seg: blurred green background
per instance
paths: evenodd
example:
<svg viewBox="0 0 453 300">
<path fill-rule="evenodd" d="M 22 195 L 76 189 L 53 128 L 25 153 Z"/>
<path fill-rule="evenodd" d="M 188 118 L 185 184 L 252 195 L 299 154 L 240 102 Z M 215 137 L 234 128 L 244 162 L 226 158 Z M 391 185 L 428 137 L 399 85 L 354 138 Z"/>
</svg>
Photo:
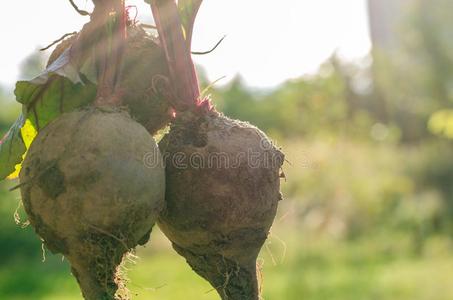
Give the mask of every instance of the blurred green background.
<svg viewBox="0 0 453 300">
<path fill-rule="evenodd" d="M 259 260 L 263 275 L 264 299 L 289 300 L 360 300 L 364 299 L 389 300 L 453 300 L 453 33 L 452 4 L 450 0 L 412 1 L 397 13 L 385 14 L 377 1 L 370 0 L 371 34 L 374 48 L 368 57 L 359 63 L 345 63 L 335 55 L 325 62 L 317 74 L 293 80 L 271 90 L 248 89 L 239 76 L 226 87 L 209 89 L 218 108 L 229 116 L 253 123 L 268 133 L 285 150 L 288 161 L 284 168 L 287 179 L 282 184 L 285 199 L 281 204 L 272 232 Z M 81 299 L 78 288 L 64 258 L 46 253 L 30 226 L 26 227 L 26 218 L 17 193 L 7 192 L 16 182 L 2 182 L 0 186 L 0 299 L 17 300 L 27 299 L 64 300 Z M 127 263 L 130 290 L 135 299 L 173 300 L 178 299 L 219 299 L 211 287 L 191 271 L 182 258 L 176 254 L 156 227 L 151 243 L 137 252 L 138 257 Z M 5 134 L 20 110 L 9 90 L 1 89 L 0 94 L 0 132 Z M 22 75 L 32 77 L 43 67 L 44 59 L 40 54 L 33 54 L 25 61 Z"/>
</svg>

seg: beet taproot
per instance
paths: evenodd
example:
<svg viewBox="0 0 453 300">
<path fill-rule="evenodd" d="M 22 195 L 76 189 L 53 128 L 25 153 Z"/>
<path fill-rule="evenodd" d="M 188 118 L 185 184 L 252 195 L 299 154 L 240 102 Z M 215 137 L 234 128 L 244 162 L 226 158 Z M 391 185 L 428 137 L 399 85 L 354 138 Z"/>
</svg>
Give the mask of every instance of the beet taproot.
<svg viewBox="0 0 453 300">
<path fill-rule="evenodd" d="M 155 76 L 168 77 L 168 70 L 165 60 L 165 54 L 157 42 L 156 39 L 139 26 L 131 25 L 127 29 L 128 34 L 123 59 L 120 85 L 122 94 L 123 103 L 129 110 L 131 117 L 147 129 L 149 133 L 153 135 L 161 129 L 167 126 L 172 118 L 173 110 L 168 102 L 164 100 L 155 87 L 153 83 Z M 77 34 L 60 42 L 51 54 L 46 65 L 49 66 L 67 49 L 73 45 L 77 38 Z"/>
<path fill-rule="evenodd" d="M 33 142 L 26 157 L 20 174 L 21 192 L 25 209 L 29 217 L 30 222 L 48 249 L 55 253 L 62 253 L 71 264 L 72 272 L 79 284 L 86 300 L 128 299 L 122 295 L 124 285 L 119 273 L 119 267 L 125 255 L 139 244 L 145 244 L 158 215 L 164 207 L 165 178 L 160 153 L 154 140 L 144 128 L 129 117 L 128 113 L 112 108 L 88 108 L 83 110 L 64 114 L 44 128 Z M 151 168 L 142 161 L 150 152 L 157 161 Z"/>
<path fill-rule="evenodd" d="M 173 0 L 149 0 L 170 73 L 170 80 L 166 87 L 167 100 L 175 107 L 176 115 L 170 131 L 160 143 L 166 161 L 166 193 L 167 209 L 160 215 L 158 223 L 162 230 L 172 242 L 174 249 L 185 258 L 193 270 L 210 282 L 224 300 L 257 300 L 261 297 L 257 274 L 256 259 L 267 237 L 276 214 L 278 203 L 282 198 L 280 191 L 280 173 L 284 160 L 284 154 L 276 148 L 266 135 L 257 128 L 247 123 L 229 119 L 216 111 L 209 99 L 201 96 L 197 75 L 191 55 L 191 40 L 194 22 L 202 1 L 192 1 L 185 13 L 185 22 L 181 22 L 181 3 Z"/>
<path fill-rule="evenodd" d="M 158 225 L 172 242 L 174 249 L 185 258 L 194 271 L 209 281 L 223 299 L 238 300 L 259 300 L 260 290 L 257 275 L 256 259 L 269 233 L 276 214 L 278 203 L 282 198 L 280 191 L 280 173 L 284 158 L 283 152 L 277 149 L 263 132 L 248 123 L 230 119 L 212 110 L 205 114 L 183 113 L 178 115 L 169 133 L 160 143 L 166 162 L 166 194 L 167 208 L 160 214 Z"/>
</svg>

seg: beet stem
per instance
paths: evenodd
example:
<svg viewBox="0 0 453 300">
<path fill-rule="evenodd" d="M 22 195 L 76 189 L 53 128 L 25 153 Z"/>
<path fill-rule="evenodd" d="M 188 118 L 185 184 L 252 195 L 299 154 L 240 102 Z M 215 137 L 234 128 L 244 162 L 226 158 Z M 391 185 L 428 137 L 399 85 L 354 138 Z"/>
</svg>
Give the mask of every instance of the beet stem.
<svg viewBox="0 0 453 300">
<path fill-rule="evenodd" d="M 120 90 L 118 84 L 121 71 L 121 64 L 124 52 L 124 47 L 126 39 L 126 35 L 127 15 L 124 0 L 93 0 L 95 8 L 91 16 L 91 22 L 95 32 L 98 31 L 99 36 L 97 38 L 98 42 L 95 45 L 97 71 L 98 73 L 98 89 L 97 98 L 95 102 L 95 106 L 113 105 L 117 106 L 121 105 L 121 99 Z"/>
<path fill-rule="evenodd" d="M 178 6 L 179 10 L 182 15 L 181 17 L 186 20 L 186 23 L 184 24 L 187 44 L 189 49 L 191 49 L 193 30 L 196 18 L 197 15 L 203 1 L 204 0 L 180 0 L 182 1 L 178 1 Z"/>
<path fill-rule="evenodd" d="M 185 110 L 196 105 L 197 101 L 200 96 L 200 90 L 197 76 L 194 64 L 191 55 L 190 43 L 184 37 L 182 24 L 177 5 L 174 0 L 151 0 L 150 3 L 152 11 L 158 31 L 160 40 L 165 53 L 170 73 L 172 86 L 175 90 L 176 101 L 178 105 L 177 110 Z"/>
</svg>

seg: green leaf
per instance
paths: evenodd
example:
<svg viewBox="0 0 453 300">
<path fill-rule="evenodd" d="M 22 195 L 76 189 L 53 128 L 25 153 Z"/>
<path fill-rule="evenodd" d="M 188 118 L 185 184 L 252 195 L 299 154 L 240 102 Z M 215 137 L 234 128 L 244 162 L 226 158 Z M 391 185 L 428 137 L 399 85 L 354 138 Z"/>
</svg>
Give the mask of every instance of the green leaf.
<svg viewBox="0 0 453 300">
<path fill-rule="evenodd" d="M 0 180 L 7 178 L 16 178 L 27 150 L 38 133 L 42 129 L 48 124 L 64 113 L 70 112 L 82 107 L 86 106 L 95 100 L 97 88 L 95 84 L 87 80 L 83 74 L 79 73 L 75 67 L 70 63 L 69 51 L 65 51 L 52 65 L 37 77 L 30 81 L 20 81 L 16 83 L 15 95 L 17 101 L 23 105 L 23 112 L 16 122 L 1 142 L 0 147 Z"/>
<path fill-rule="evenodd" d="M 59 75 L 54 74 L 49 77 L 48 81 L 44 84 L 36 84 L 32 82 L 23 81 L 17 82 L 15 93 L 17 101 L 21 103 L 25 106 L 25 113 L 27 120 L 30 120 L 32 125 L 39 131 L 52 121 L 63 113 L 72 111 L 78 108 L 88 105 L 94 101 L 96 94 L 96 86 L 89 82 L 85 84 L 72 82 L 68 79 Z"/>
<path fill-rule="evenodd" d="M 0 178 L 3 179 L 15 171 L 15 166 L 20 163 L 21 163 L 23 156 L 26 151 L 26 147 L 22 138 L 21 133 L 21 129 L 25 122 L 23 115 L 20 115 L 16 122 L 13 125 L 4 137 L 0 142 Z"/>
</svg>

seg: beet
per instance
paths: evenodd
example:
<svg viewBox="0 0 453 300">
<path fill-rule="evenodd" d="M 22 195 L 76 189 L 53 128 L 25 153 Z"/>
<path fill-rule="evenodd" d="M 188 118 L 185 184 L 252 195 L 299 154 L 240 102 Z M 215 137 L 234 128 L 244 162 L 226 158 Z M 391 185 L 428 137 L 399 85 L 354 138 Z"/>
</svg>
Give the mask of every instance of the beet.
<svg viewBox="0 0 453 300">
<path fill-rule="evenodd" d="M 153 38 L 142 29 L 138 27 L 131 27 L 128 31 L 128 38 L 124 56 L 121 85 L 123 88 L 123 94 L 124 104 L 128 107 L 132 117 L 146 128 L 153 135 L 159 130 L 167 126 L 172 118 L 173 111 L 170 105 L 154 87 L 153 81 L 156 75 L 161 76 L 168 77 L 168 71 L 166 66 L 164 53 Z"/>
<path fill-rule="evenodd" d="M 247 123 L 230 119 L 213 111 L 203 115 L 184 113 L 178 116 L 169 133 L 160 143 L 166 157 L 166 194 L 167 208 L 161 215 L 158 222 L 161 229 L 172 242 L 175 250 L 186 259 L 193 270 L 210 282 L 223 299 L 238 300 L 250 300 L 259 299 L 259 287 L 257 276 L 256 259 L 267 237 L 276 214 L 278 202 L 282 199 L 280 192 L 280 170 L 285 157 L 270 141 L 262 131 Z"/>
<path fill-rule="evenodd" d="M 44 128 L 33 142 L 25 160 L 20 174 L 21 190 L 24 206 L 31 223 L 50 251 L 63 254 L 71 264 L 73 274 L 77 279 L 86 300 L 111 299 L 126 299 L 121 297 L 123 284 L 118 271 L 124 256 L 137 245 L 146 243 L 151 229 L 164 205 L 165 178 L 160 153 L 154 140 L 144 128 L 129 117 L 128 113 L 112 108 L 90 108 L 64 114 Z M 148 157 L 151 152 L 157 161 L 152 165 L 145 165 L 143 158 Z"/>
<path fill-rule="evenodd" d="M 277 149 L 262 131 L 247 123 L 230 119 L 216 112 L 209 99 L 201 98 L 196 72 L 191 56 L 191 39 L 194 22 L 202 0 L 177 2 L 173 0 L 150 0 L 150 4 L 169 69 L 170 81 L 165 94 L 176 110 L 176 117 L 169 132 L 160 143 L 166 161 L 166 195 L 167 207 L 160 216 L 158 223 L 162 230 L 172 242 L 174 249 L 185 258 L 194 271 L 209 281 L 223 299 L 236 300 L 259 300 L 260 290 L 257 275 L 256 259 L 267 237 L 276 214 L 278 203 L 282 198 L 280 191 L 280 173 L 284 158 L 283 153 Z"/>
<path fill-rule="evenodd" d="M 137 26 L 129 26 L 125 50 L 123 58 L 123 66 L 120 85 L 122 88 L 122 94 L 123 104 L 128 108 L 130 113 L 133 118 L 142 125 L 153 135 L 158 131 L 168 125 L 172 117 L 173 111 L 169 103 L 163 99 L 157 90 L 153 88 L 153 81 L 156 75 L 168 77 L 168 71 L 163 51 L 155 39 L 141 28 Z M 77 36 L 75 35 L 59 43 L 50 56 L 48 61 L 47 66 L 51 65 L 58 57 L 76 41 Z"/>
<path fill-rule="evenodd" d="M 158 225 L 171 241 L 175 250 L 185 258 L 194 271 L 210 282 L 223 299 L 240 300 L 259 300 L 260 291 L 257 275 L 256 259 L 268 235 L 276 214 L 278 203 L 282 198 L 280 191 L 280 173 L 284 158 L 283 152 L 277 149 L 265 134 L 257 128 L 247 123 L 230 119 L 215 111 L 209 99 L 201 98 L 196 72 L 191 56 L 191 39 L 195 18 L 202 0 L 177 3 L 173 0 L 149 0 L 169 68 L 170 80 L 167 89 L 168 101 L 174 106 L 176 117 L 169 132 L 160 143 L 166 161 L 166 195 L 167 207 L 159 217 Z"/>
</svg>

